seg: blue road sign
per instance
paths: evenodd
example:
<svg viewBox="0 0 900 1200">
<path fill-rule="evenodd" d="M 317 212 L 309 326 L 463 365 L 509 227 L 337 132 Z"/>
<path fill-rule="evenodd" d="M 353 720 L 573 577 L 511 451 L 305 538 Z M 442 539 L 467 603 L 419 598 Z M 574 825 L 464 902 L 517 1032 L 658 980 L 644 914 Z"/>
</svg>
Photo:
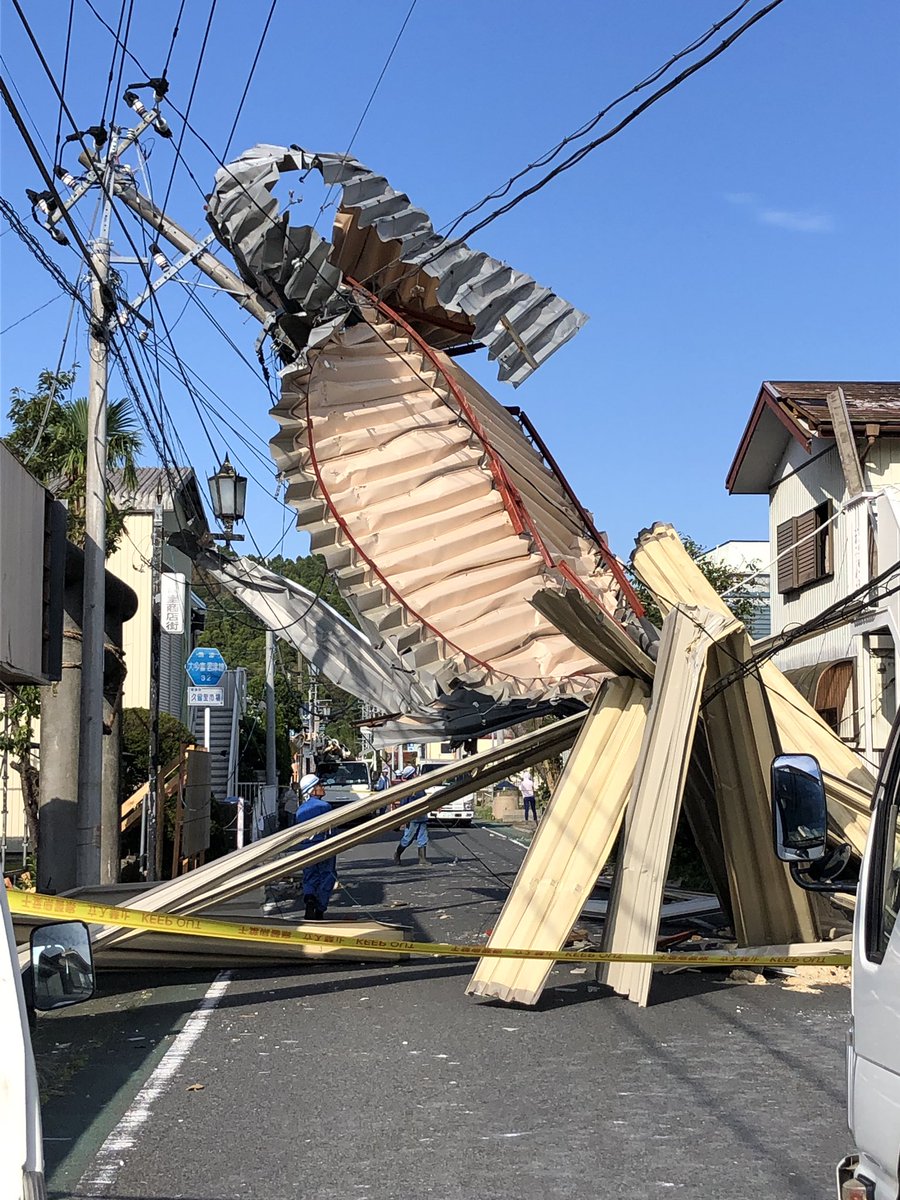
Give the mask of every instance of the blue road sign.
<svg viewBox="0 0 900 1200">
<path fill-rule="evenodd" d="M 209 647 L 198 647 L 193 650 L 185 664 L 185 669 L 192 684 L 197 687 L 215 687 L 227 669 L 226 663 L 218 649 Z"/>
</svg>

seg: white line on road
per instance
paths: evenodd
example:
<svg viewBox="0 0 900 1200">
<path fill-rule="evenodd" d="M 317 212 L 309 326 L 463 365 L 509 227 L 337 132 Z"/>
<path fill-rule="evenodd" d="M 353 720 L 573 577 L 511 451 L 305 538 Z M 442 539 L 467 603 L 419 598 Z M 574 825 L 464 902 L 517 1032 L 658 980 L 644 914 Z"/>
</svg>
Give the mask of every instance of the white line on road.
<svg viewBox="0 0 900 1200">
<path fill-rule="evenodd" d="M 489 836 L 504 839 L 526 850 L 530 848 L 530 843 L 524 843 L 507 835 L 502 834 L 492 830 L 489 832 Z"/>
<path fill-rule="evenodd" d="M 124 1163 L 123 1155 L 133 1148 L 143 1127 L 150 1117 L 153 1104 L 169 1087 L 226 991 L 232 976 L 231 971 L 222 971 L 216 978 L 207 991 L 200 1005 L 191 1015 L 147 1081 L 140 1090 L 129 1108 L 101 1146 L 92 1164 L 81 1178 L 76 1193 L 94 1197 L 103 1197 L 111 1187 Z"/>
</svg>

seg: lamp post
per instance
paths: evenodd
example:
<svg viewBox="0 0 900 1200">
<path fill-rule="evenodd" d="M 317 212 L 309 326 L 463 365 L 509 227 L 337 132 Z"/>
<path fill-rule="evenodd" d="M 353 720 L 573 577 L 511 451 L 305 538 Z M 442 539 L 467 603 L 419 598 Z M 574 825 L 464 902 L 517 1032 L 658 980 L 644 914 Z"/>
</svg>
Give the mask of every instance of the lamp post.
<svg viewBox="0 0 900 1200">
<path fill-rule="evenodd" d="M 227 456 L 217 472 L 208 477 L 208 483 L 212 507 L 215 518 L 223 528 L 224 532 L 213 537 L 227 543 L 243 539 L 243 535 L 233 533 L 234 522 L 244 519 L 248 477 L 238 474 Z"/>
</svg>

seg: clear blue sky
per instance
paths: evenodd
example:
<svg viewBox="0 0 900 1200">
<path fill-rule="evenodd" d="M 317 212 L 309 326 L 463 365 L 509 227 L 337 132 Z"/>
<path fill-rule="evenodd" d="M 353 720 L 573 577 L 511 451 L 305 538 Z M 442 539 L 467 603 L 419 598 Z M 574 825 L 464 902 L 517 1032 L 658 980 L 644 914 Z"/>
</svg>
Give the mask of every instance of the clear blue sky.
<svg viewBox="0 0 900 1200">
<path fill-rule="evenodd" d="M 586 327 L 517 392 L 499 383 L 483 354 L 464 361 L 502 402 L 524 406 L 619 554 L 627 555 L 641 527 L 665 519 L 705 544 L 767 536 L 764 498 L 728 498 L 723 481 L 762 379 L 897 379 L 898 193 L 896 56 L 900 38 L 900 7 L 892 0 L 786 0 L 730 50 L 564 176 L 477 235 L 473 244 L 527 272 L 591 315 Z M 533 0 L 420 0 L 352 151 L 430 213 L 440 227 L 680 49 L 727 11 L 729 0 L 570 0 L 553 6 Z M 405 15 L 409 0 L 331 4 L 281 0 L 236 134 L 234 153 L 260 141 L 342 153 Z M 268 0 L 219 0 L 190 119 L 217 150 L 223 149 L 268 7 Z M 273 429 L 266 390 L 190 304 L 179 284 L 159 293 L 181 357 L 251 425 L 260 456 Z M 82 0 L 75 0 L 67 100 L 84 127 L 99 120 L 113 43 Z M 40 368 L 56 365 L 68 306 L 62 298 L 2 337 L 2 391 L 32 385 Z M 27 105 L 30 126 L 52 149 L 59 109 L 9 0 L 0 0 L 4 68 Z M 254 473 L 247 518 L 263 552 L 277 546 L 285 528 L 271 469 L 228 431 L 210 422 L 212 442 Z M 57 287 L 10 232 L 2 236 L 2 329 L 54 295 Z M 128 45 L 152 73 L 162 70 L 178 0 L 135 8 Z M 209 9 L 207 0 L 189 0 L 170 68 L 171 98 L 184 110 Z M 38 175 L 4 111 L 1 191 L 26 215 L 25 187 L 40 187 Z M 21 0 L 58 80 L 62 73 L 67 0 Z M 214 466 L 212 451 L 181 385 L 165 376 L 167 400 L 194 465 L 203 476 Z M 201 296 L 251 359 L 257 330 L 225 296 L 203 291 Z M 168 208 L 191 231 L 205 230 L 200 195 L 179 166 Z M 150 161 L 154 192 L 161 198 L 174 160 L 172 145 L 156 138 Z M 209 191 L 216 164 L 189 132 L 183 147 L 197 180 Z M 55 247 L 39 229 L 36 234 L 71 278 L 78 270 L 75 252 Z M 283 547 L 291 556 L 306 549 L 289 519 Z M 119 0 L 94 0 L 111 25 L 119 20 Z M 320 205 L 317 192 L 299 210 L 312 220 Z M 73 361 L 86 363 L 82 322 Z M 142 288 L 137 272 L 126 267 L 132 295 Z M 115 118 L 124 124 L 132 114 L 119 103 Z M 126 65 L 124 83 L 137 79 L 136 67 Z"/>
</svg>

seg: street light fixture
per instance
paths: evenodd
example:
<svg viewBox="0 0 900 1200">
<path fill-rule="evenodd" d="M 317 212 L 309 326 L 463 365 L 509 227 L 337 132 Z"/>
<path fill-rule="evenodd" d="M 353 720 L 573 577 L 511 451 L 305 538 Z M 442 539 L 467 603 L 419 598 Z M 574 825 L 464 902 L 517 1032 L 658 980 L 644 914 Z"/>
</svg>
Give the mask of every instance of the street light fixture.
<svg viewBox="0 0 900 1200">
<path fill-rule="evenodd" d="M 216 473 L 208 477 L 208 483 L 213 512 L 216 519 L 223 527 L 224 532 L 213 537 L 226 542 L 244 540 L 243 535 L 233 533 L 233 524 L 244 519 L 247 484 L 247 477 L 238 474 L 227 456 Z"/>
</svg>

